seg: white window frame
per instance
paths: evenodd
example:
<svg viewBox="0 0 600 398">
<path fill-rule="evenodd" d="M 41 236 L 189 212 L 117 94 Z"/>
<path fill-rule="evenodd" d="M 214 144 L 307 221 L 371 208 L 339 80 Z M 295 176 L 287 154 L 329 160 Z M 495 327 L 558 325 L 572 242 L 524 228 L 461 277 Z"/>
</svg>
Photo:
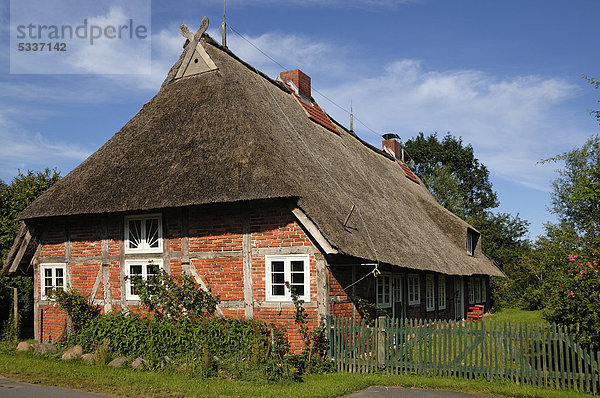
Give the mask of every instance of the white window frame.
<svg viewBox="0 0 600 398">
<path fill-rule="evenodd" d="M 475 302 L 480 303 L 481 303 L 481 280 L 480 278 L 476 278 L 474 279 L 475 297 Z"/>
<path fill-rule="evenodd" d="M 125 216 L 124 221 L 125 232 L 124 239 L 125 253 L 163 253 L 163 239 L 162 216 L 161 214 L 144 214 L 142 215 L 135 215 Z M 141 245 L 137 248 L 130 248 L 129 245 L 129 222 L 132 220 L 141 220 Z M 158 247 L 152 248 L 148 246 L 146 234 L 146 225 L 145 221 L 149 219 L 158 219 Z"/>
<path fill-rule="evenodd" d="M 429 311 L 434 311 L 435 309 L 435 284 L 434 275 L 430 274 L 426 275 L 426 310 Z"/>
<path fill-rule="evenodd" d="M 40 265 L 40 283 L 41 289 L 40 296 L 41 300 L 54 300 L 47 297 L 46 292 L 46 288 L 48 287 L 55 288 L 60 287 L 56 285 L 56 278 L 57 280 L 56 272 L 57 268 L 62 270 L 62 289 L 66 291 L 66 263 L 45 263 Z M 45 270 L 52 269 L 52 274 L 51 278 L 52 280 L 52 286 L 47 286 L 46 283 Z"/>
<path fill-rule="evenodd" d="M 391 296 L 392 298 L 391 279 L 390 275 L 383 274 L 376 277 L 376 302 L 377 306 L 384 308 L 391 307 L 392 303 Z M 383 300 L 379 300 L 381 296 Z M 383 289 L 383 292 L 380 290 Z"/>
<path fill-rule="evenodd" d="M 284 295 L 282 296 L 272 294 L 272 278 L 271 265 L 272 261 L 284 261 L 284 281 L 291 282 L 291 261 L 304 261 L 304 295 L 299 295 L 299 298 L 305 302 L 310 302 L 310 255 L 267 255 L 265 258 L 265 297 L 266 301 L 285 302 L 292 301 L 291 293 L 287 286 L 284 290 Z"/>
<path fill-rule="evenodd" d="M 466 242 L 466 249 L 467 255 L 472 256 L 474 255 L 474 246 L 473 248 L 474 235 L 473 231 L 472 231 L 468 229 L 467 231 Z"/>
<path fill-rule="evenodd" d="M 472 277 L 469 277 L 467 281 L 467 285 L 468 299 L 469 304 L 473 304 L 475 303 L 474 290 L 474 282 Z"/>
<path fill-rule="evenodd" d="M 445 275 L 438 275 L 438 306 L 439 310 L 443 310 L 446 309 L 446 303 L 447 299 L 446 294 L 447 296 L 446 289 L 446 282 Z"/>
<path fill-rule="evenodd" d="M 125 262 L 126 288 L 126 300 L 135 301 L 139 301 L 140 299 L 139 295 L 131 294 L 132 282 L 130 267 L 133 265 L 142 265 L 142 279 L 146 280 L 147 278 L 148 265 L 158 265 L 158 267 L 161 271 L 163 268 L 163 259 L 154 258 L 152 259 L 126 259 Z"/>
<path fill-rule="evenodd" d="M 408 302 L 408 305 L 415 305 L 420 304 L 420 279 L 419 275 L 415 274 L 408 274 L 407 277 Z"/>
</svg>

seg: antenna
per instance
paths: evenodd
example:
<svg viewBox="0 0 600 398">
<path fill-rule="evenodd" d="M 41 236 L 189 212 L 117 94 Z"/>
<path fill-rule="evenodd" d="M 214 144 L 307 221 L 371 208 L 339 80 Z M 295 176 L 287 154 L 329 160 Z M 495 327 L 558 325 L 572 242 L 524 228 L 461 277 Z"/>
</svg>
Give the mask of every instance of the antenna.
<svg viewBox="0 0 600 398">
<path fill-rule="evenodd" d="M 227 48 L 226 36 L 226 26 L 227 28 L 226 21 L 226 0 L 224 0 L 223 16 L 222 29 L 222 46 L 225 48 Z"/>
<path fill-rule="evenodd" d="M 350 131 L 353 132 L 353 111 L 352 104 L 352 100 L 351 98 L 350 120 Z"/>
</svg>

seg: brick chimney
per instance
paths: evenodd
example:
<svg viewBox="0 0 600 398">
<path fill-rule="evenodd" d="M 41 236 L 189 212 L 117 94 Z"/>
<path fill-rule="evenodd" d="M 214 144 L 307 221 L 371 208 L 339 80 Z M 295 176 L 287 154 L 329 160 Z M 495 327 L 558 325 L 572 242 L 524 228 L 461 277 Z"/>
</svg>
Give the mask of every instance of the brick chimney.
<svg viewBox="0 0 600 398">
<path fill-rule="evenodd" d="M 400 142 L 396 140 L 401 138 L 397 134 L 389 133 L 383 135 L 384 140 L 382 142 L 382 149 L 389 148 L 395 155 L 399 159 L 403 159 L 402 152 L 402 148 Z"/>
<path fill-rule="evenodd" d="M 298 69 L 289 71 L 281 72 L 279 78 L 287 85 L 288 81 L 292 82 L 298 90 L 298 94 L 303 97 L 309 100 L 311 99 L 311 81 L 310 77 Z"/>
</svg>

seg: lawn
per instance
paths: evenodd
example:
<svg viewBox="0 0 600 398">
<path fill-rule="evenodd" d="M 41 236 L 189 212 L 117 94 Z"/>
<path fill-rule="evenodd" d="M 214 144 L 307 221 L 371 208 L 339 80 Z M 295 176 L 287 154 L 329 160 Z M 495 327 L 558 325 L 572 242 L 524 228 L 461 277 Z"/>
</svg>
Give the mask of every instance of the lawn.
<svg viewBox="0 0 600 398">
<path fill-rule="evenodd" d="M 481 380 L 462 380 L 451 378 L 412 376 L 390 376 L 335 373 L 323 375 L 312 375 L 305 377 L 304 382 L 281 382 L 267 383 L 263 380 L 248 382 L 221 379 L 209 379 L 193 378 L 186 374 L 139 371 L 127 368 L 115 369 L 104 366 L 93 366 L 85 364 L 80 361 L 64 362 L 54 358 L 37 357 L 27 353 L 21 354 L 2 352 L 0 356 L 0 375 L 17 380 L 111 394 L 139 397 L 147 396 L 152 397 L 177 396 L 183 397 L 202 396 L 222 396 L 237 397 L 250 396 L 273 397 L 335 397 L 345 395 L 372 385 L 381 385 L 454 390 L 477 393 L 500 395 L 511 397 L 545 397 L 549 398 L 570 397 L 587 397 L 591 395 L 524 386 L 501 382 L 489 382 Z"/>
<path fill-rule="evenodd" d="M 536 322 L 539 323 L 546 322 L 542 316 L 542 311 L 533 311 L 517 309 L 506 308 L 496 312 L 490 316 L 486 316 L 485 319 L 492 320 L 499 322 L 526 322 L 535 324 Z"/>
</svg>

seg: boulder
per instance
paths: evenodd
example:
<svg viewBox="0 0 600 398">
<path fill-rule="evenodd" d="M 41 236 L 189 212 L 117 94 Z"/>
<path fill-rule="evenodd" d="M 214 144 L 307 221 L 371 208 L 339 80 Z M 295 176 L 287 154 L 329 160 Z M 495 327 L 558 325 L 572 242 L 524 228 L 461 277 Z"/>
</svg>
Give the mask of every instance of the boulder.
<svg viewBox="0 0 600 398">
<path fill-rule="evenodd" d="M 142 369 L 146 367 L 147 363 L 147 361 L 142 358 L 138 357 L 131 363 L 131 367 L 135 369 L 140 368 Z"/>
<path fill-rule="evenodd" d="M 96 357 L 96 355 L 92 353 L 86 353 L 81 356 L 81 358 L 83 361 L 91 363 L 95 361 Z"/>
<path fill-rule="evenodd" d="M 69 360 L 79 358 L 83 353 L 82 347 L 79 345 L 77 345 L 70 348 L 66 351 L 64 353 L 62 356 L 62 360 Z"/>
<path fill-rule="evenodd" d="M 121 367 L 126 364 L 127 364 L 128 360 L 126 357 L 120 357 L 116 358 L 109 363 L 108 366 L 115 367 Z"/>
<path fill-rule="evenodd" d="M 16 349 L 19 352 L 28 351 L 32 349 L 33 347 L 30 343 L 23 341 L 21 342 L 19 342 Z"/>
<path fill-rule="evenodd" d="M 49 342 L 36 342 L 35 347 L 35 351 L 34 349 L 35 354 L 42 355 L 49 354 L 53 354 L 57 353 L 57 349 L 55 345 L 53 343 Z"/>
</svg>

